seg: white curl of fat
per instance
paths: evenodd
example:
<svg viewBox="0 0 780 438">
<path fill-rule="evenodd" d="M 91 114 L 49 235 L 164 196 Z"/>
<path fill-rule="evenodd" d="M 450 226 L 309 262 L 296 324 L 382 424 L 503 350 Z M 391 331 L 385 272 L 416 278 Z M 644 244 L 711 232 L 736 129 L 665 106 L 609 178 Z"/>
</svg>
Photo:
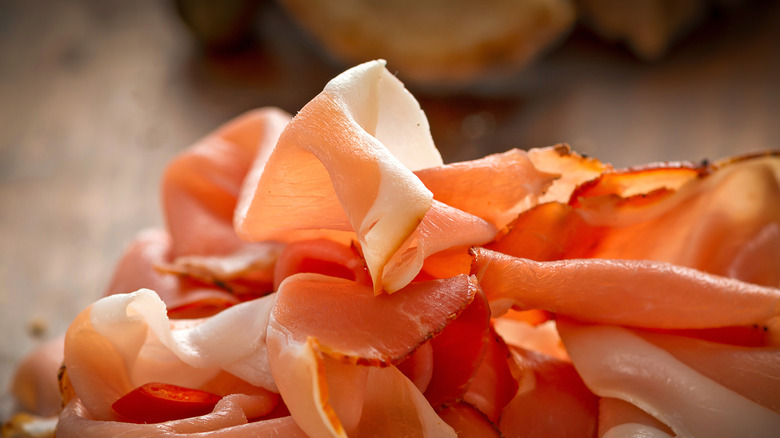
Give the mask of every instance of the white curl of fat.
<svg viewBox="0 0 780 438">
<path fill-rule="evenodd" d="M 93 305 L 90 315 L 90 321 L 96 332 L 106 338 L 121 356 L 131 373 L 133 383 L 142 384 L 151 381 L 163 381 L 189 387 L 205 382 L 222 369 L 231 373 L 251 384 L 276 391 L 264 346 L 269 316 L 275 300 L 275 294 L 233 306 L 211 317 L 198 320 L 169 320 L 164 302 L 152 290 L 142 289 L 133 293 L 112 295 L 99 300 Z M 189 366 L 186 374 L 180 371 L 181 362 Z"/>
<path fill-rule="evenodd" d="M 298 425 L 312 438 L 334 437 L 345 438 L 356 429 L 360 417 L 365 393 L 367 371 L 366 367 L 340 363 L 327 357 L 319 351 L 316 339 L 310 337 L 304 342 L 295 342 L 286 330 L 274 321 L 273 316 L 268 329 L 268 346 L 271 370 L 285 404 Z"/>
<path fill-rule="evenodd" d="M 441 157 L 432 140 L 427 119 L 418 103 L 398 79 L 387 70 L 384 59 L 359 65 L 339 75 L 326 85 L 324 93 L 333 96 L 343 107 L 345 113 L 363 130 L 378 140 L 377 149 L 385 148 L 404 166 L 398 167 L 392 160 L 382 159 L 377 162 L 381 176 L 375 200 L 359 225 L 352 217 L 353 229 L 357 232 L 368 268 L 377 291 L 382 288 L 392 292 L 409 282 L 386 283 L 383 273 L 393 254 L 404 248 L 402 244 L 411 235 L 414 228 L 402 230 L 400 224 L 411 223 L 417 226 L 431 206 L 432 195 L 411 171 L 443 164 Z M 411 277 L 418 273 L 423 263 L 419 263 Z M 402 239 L 392 237 L 403 234 Z"/>
<path fill-rule="evenodd" d="M 612 428 L 602 435 L 601 438 L 673 438 L 672 436 L 651 426 L 635 423 L 625 423 Z"/>
<path fill-rule="evenodd" d="M 773 436 L 780 427 L 780 415 L 752 401 L 691 369 L 664 350 L 646 341 L 627 329 L 613 326 L 586 326 L 570 321 L 558 320 L 559 332 L 574 365 L 588 387 L 598 396 L 618 398 L 633 404 L 668 426 L 680 437 L 766 437 Z"/>
<path fill-rule="evenodd" d="M 434 438 L 457 437 L 455 430 L 440 418 L 420 391 L 403 373 L 393 366 L 380 368 L 376 367 L 369 367 L 366 395 L 357 436 L 364 438 L 391 436 L 402 436 L 412 438 Z"/>
</svg>

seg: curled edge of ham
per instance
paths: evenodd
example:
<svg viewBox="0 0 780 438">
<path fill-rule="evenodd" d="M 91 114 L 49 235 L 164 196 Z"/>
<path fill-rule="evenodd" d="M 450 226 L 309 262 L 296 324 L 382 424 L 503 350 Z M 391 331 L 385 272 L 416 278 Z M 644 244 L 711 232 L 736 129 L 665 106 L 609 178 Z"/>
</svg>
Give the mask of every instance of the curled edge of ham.
<svg viewBox="0 0 780 438">
<path fill-rule="evenodd" d="M 668 426 L 679 436 L 705 436 L 714 438 L 739 436 L 750 437 L 771 437 L 780 427 L 780 414 L 747 398 L 743 395 L 702 374 L 663 348 L 648 341 L 630 329 L 615 326 L 585 325 L 561 317 L 558 321 L 559 332 L 575 367 L 588 387 L 599 396 L 617 398 L 633 404 Z M 611 436 L 626 436 L 613 428 Z M 725 371 L 723 379 L 732 378 Z M 771 379 L 771 374 L 762 376 Z M 626 425 L 625 430 L 633 427 Z"/>
<path fill-rule="evenodd" d="M 212 317 L 195 320 L 168 320 L 165 305 L 154 291 L 143 289 L 132 293 L 112 295 L 99 300 L 81 313 L 70 326 L 65 339 L 64 362 L 77 396 L 94 418 L 104 420 L 115 419 L 110 405 L 122 396 L 139 385 L 154 381 L 162 381 L 187 387 L 199 387 L 225 371 L 254 386 L 277 392 L 270 373 L 265 345 L 265 338 L 269 315 L 275 299 L 274 295 L 235 305 Z M 246 336 L 235 336 L 243 332 Z"/>
<path fill-rule="evenodd" d="M 346 71 L 329 82 L 321 93 L 305 106 L 286 127 L 268 160 L 264 163 L 255 187 L 244 187 L 234 215 L 234 224 L 237 234 L 247 240 L 289 239 L 296 231 L 322 230 L 355 231 L 377 292 L 383 289 L 391 293 L 404 285 L 387 285 L 383 275 L 385 267 L 417 228 L 433 204 L 433 195 L 414 174 L 413 170 L 442 165 L 442 159 L 432 140 L 427 120 L 417 101 L 386 68 L 383 60 L 364 63 Z"/>
</svg>

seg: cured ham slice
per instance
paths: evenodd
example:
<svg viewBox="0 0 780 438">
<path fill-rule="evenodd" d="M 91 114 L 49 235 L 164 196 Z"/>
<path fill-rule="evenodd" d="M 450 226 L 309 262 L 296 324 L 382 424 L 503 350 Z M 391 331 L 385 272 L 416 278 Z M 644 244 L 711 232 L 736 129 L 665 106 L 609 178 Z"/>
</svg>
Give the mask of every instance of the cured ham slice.
<svg viewBox="0 0 780 438">
<path fill-rule="evenodd" d="M 780 260 L 777 256 L 777 244 L 780 240 L 776 230 L 780 225 L 780 157 L 768 157 L 746 158 L 722 165 L 707 175 L 692 179 L 667 196 L 659 196 L 655 202 L 644 202 L 638 194 L 622 202 L 614 196 L 606 195 L 579 199 L 581 214 L 590 224 L 614 227 L 601 240 L 592 256 L 604 258 L 652 259 L 695 268 L 719 275 L 731 275 L 743 280 L 775 287 L 780 286 Z M 750 252 L 753 271 L 744 268 L 748 263 L 738 257 L 748 258 Z"/>
<path fill-rule="evenodd" d="M 274 379 L 287 406 L 302 429 L 312 436 L 343 436 L 358 427 L 363 404 L 363 397 L 370 397 L 365 391 L 370 369 L 352 364 L 389 365 L 400 363 L 427 340 L 442 330 L 448 322 L 462 312 L 474 298 L 477 288 L 473 280 L 464 275 L 450 279 L 413 283 L 396 294 L 375 296 L 370 287 L 343 279 L 315 274 L 298 274 L 287 279 L 279 288 L 277 301 L 270 320 L 267 337 L 269 357 Z M 419 392 L 412 382 L 403 385 Z"/>
<path fill-rule="evenodd" d="M 490 309 L 484 294 L 478 291 L 470 305 L 435 338 L 430 341 L 432 347 L 433 363 L 433 375 L 424 395 L 434 407 L 438 409 L 445 405 L 462 400 L 485 356 L 490 336 Z"/>
<path fill-rule="evenodd" d="M 283 280 L 294 274 L 305 272 L 312 272 L 346 279 L 370 286 L 371 281 L 366 270 L 365 263 L 354 248 L 350 248 L 337 242 L 325 239 L 317 239 L 315 240 L 302 240 L 288 244 L 280 256 L 276 264 L 274 274 L 274 290 L 276 290 Z"/>
<path fill-rule="evenodd" d="M 535 167 L 525 151 L 514 149 L 504 153 L 490 155 L 477 160 L 455 163 L 433 168 L 424 169 L 414 172 L 433 193 L 434 199 L 484 219 L 500 229 L 521 212 L 536 204 L 538 199 L 558 176 L 542 172 Z"/>
<path fill-rule="evenodd" d="M 156 424 L 136 424 L 111 421 L 102 421 L 95 419 L 83 404 L 77 399 L 71 402 L 62 412 L 56 431 L 56 437 L 102 438 L 108 436 L 122 437 L 127 436 L 162 437 L 169 438 L 241 438 L 249 436 L 263 438 L 276 438 L 280 436 L 292 438 L 307 438 L 306 434 L 299 428 L 290 416 L 255 422 L 247 422 L 256 409 L 255 402 L 251 396 L 235 394 L 224 397 L 217 405 L 213 412 L 202 416 Z"/>
<path fill-rule="evenodd" d="M 477 247 L 473 268 L 496 316 L 500 315 L 511 307 L 519 309 L 541 309 L 585 321 L 641 327 L 666 328 L 707 328 L 758 324 L 763 325 L 780 314 L 780 290 L 751 284 L 674 265 L 650 261 L 586 259 L 540 262 L 512 257 Z"/>
<path fill-rule="evenodd" d="M 411 282 L 424 266 L 424 260 L 431 255 L 446 250 L 456 248 L 464 248 L 489 242 L 496 235 L 496 227 L 478 217 L 454 208 L 438 201 L 434 201 L 432 207 L 426 214 L 420 224 L 390 261 L 383 271 L 382 280 L 386 291 L 393 292 Z M 452 276 L 469 273 L 464 270 L 459 272 L 452 273 Z"/>
<path fill-rule="evenodd" d="M 747 157 L 715 166 L 667 165 L 604 173 L 598 178 L 579 187 L 572 196 L 570 205 L 555 203 L 544 204 L 522 214 L 490 248 L 518 257 L 526 257 L 541 261 L 574 258 L 595 258 L 648 259 L 672 263 L 772 287 L 780 286 L 780 157 L 769 156 Z"/>
<path fill-rule="evenodd" d="M 436 414 L 420 391 L 394 366 L 382 368 L 371 367 L 368 371 L 365 397 L 358 429 L 357 436 L 361 438 L 395 436 L 427 438 L 454 438 L 458 436 L 452 428 Z"/>
<path fill-rule="evenodd" d="M 562 338 L 578 372 L 591 390 L 602 397 L 618 398 L 633 404 L 665 424 L 680 436 L 734 437 L 773 437 L 780 428 L 780 414 L 753 401 L 696 371 L 662 348 L 646 340 L 629 329 L 611 326 L 586 326 L 560 319 L 558 325 Z M 771 380 L 776 379 L 776 374 L 767 374 L 762 378 Z"/>
<path fill-rule="evenodd" d="M 244 179 L 255 161 L 257 166 L 266 161 L 280 134 L 290 119 L 289 115 L 277 109 L 267 108 L 250 112 L 230 122 L 182 153 L 169 164 L 163 177 L 162 194 L 167 227 L 172 237 L 171 255 L 173 259 L 183 255 L 219 255 L 230 254 L 246 244 L 236 234 L 233 228 L 233 216 Z"/>
<path fill-rule="evenodd" d="M 512 375 L 509 364 L 510 358 L 510 352 L 507 346 L 494 330 L 490 330 L 490 336 L 486 344 L 485 354 L 469 385 L 468 391 L 464 395 L 463 400 L 477 408 L 481 412 L 494 424 L 498 422 L 501 413 L 505 406 L 513 399 L 518 389 L 518 384 Z"/>
<path fill-rule="evenodd" d="M 236 305 L 213 317 L 199 320 L 168 321 L 164 304 L 153 291 L 143 290 L 130 294 L 114 295 L 101 299 L 79 315 L 69 329 L 65 341 L 65 366 L 74 391 L 92 417 L 98 420 L 112 420 L 117 418 L 111 409 L 111 404 L 136 387 L 148 382 L 162 382 L 189 388 L 212 388 L 208 385 L 215 379 L 223 379 L 223 383 L 209 392 L 224 391 L 231 387 L 224 379 L 270 401 L 276 397 L 266 389 L 275 390 L 275 385 L 271 378 L 264 346 L 265 331 L 274 296 Z M 234 377 L 221 376 L 224 371 L 231 373 Z M 235 380 L 242 380 L 247 384 L 241 385 Z M 274 408 L 272 402 L 267 410 Z"/>
<path fill-rule="evenodd" d="M 528 156 L 536 169 L 542 172 L 559 176 L 547 190 L 543 196 L 539 199 L 539 203 L 554 202 L 568 202 L 574 190 L 581 184 L 596 178 L 603 172 L 612 169 L 610 165 L 605 164 L 594 158 L 585 157 L 573 152 L 567 144 L 559 144 L 549 147 L 532 149 L 528 151 Z"/>
<path fill-rule="evenodd" d="M 513 398 L 502 411 L 499 421 L 499 427 L 504 437 L 594 437 L 597 430 L 597 420 L 598 400 L 585 385 L 571 364 L 546 355 L 510 346 L 514 366 L 513 372 L 520 386 Z"/>
<path fill-rule="evenodd" d="M 295 231 L 321 229 L 355 232 L 375 286 L 380 291 L 384 285 L 383 269 L 420 223 L 432 205 L 432 194 L 411 171 L 441 165 L 441 159 L 431 139 L 427 120 L 414 99 L 379 60 L 357 66 L 331 80 L 322 92 L 304 107 L 287 127 L 263 169 L 256 188 L 246 191 L 235 215 L 235 226 L 239 235 L 248 240 L 291 239 Z"/>
<path fill-rule="evenodd" d="M 603 438 L 626 438 L 639 436 L 650 438 L 665 438 L 674 436 L 674 432 L 665 425 L 635 406 L 622 400 L 608 397 L 602 397 L 599 403 L 599 430 L 598 437 Z"/>
<path fill-rule="evenodd" d="M 170 264 L 171 239 L 166 231 L 151 229 L 139 233 L 126 249 L 119 262 L 109 285 L 106 290 L 106 295 L 130 293 L 142 288 L 152 288 L 165 303 L 169 310 L 169 316 L 176 318 L 192 315 L 207 316 L 238 303 L 239 299 L 231 293 L 195 282 L 189 282 L 185 278 L 165 272 L 161 268 Z"/>
</svg>

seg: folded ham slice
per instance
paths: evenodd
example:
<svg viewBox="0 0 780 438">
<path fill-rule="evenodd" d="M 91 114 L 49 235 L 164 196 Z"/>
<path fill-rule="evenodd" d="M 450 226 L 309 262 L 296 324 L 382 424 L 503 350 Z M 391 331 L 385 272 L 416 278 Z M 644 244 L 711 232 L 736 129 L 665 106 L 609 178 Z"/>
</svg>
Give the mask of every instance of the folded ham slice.
<svg viewBox="0 0 780 438">
<path fill-rule="evenodd" d="M 429 404 L 420 402 L 419 389 L 400 372 L 377 374 L 368 367 L 356 365 L 390 366 L 402 362 L 466 308 L 477 292 L 476 282 L 464 275 L 449 279 L 412 283 L 396 294 L 375 296 L 371 288 L 348 280 L 316 274 L 297 274 L 284 281 L 279 288 L 277 301 L 271 316 L 267 337 L 269 358 L 274 379 L 287 406 L 301 428 L 312 436 L 342 436 L 355 432 L 360 425 L 362 410 L 380 402 L 389 410 L 403 408 L 393 406 L 392 392 L 372 395 L 368 382 L 375 378 L 401 392 L 414 401 L 415 411 L 424 424 L 430 424 L 427 419 L 433 411 Z M 404 424 L 397 424 L 398 430 L 406 430 Z M 374 412 L 371 422 L 380 421 Z M 392 430 L 384 430 L 386 434 L 393 435 Z"/>
<path fill-rule="evenodd" d="M 721 367 L 719 379 L 715 380 L 700 373 L 676 355 L 661 347 L 665 342 L 650 342 L 633 330 L 612 326 L 586 326 L 562 318 L 558 323 L 560 333 L 576 369 L 590 389 L 600 396 L 617 398 L 635 405 L 669 427 L 679 436 L 734 437 L 773 437 L 780 428 L 780 413 L 725 386 L 733 371 L 730 367 Z M 764 371 L 755 375 L 759 380 L 775 383 L 777 374 L 778 354 L 776 348 L 769 360 L 750 365 L 759 367 Z M 749 386 L 750 391 L 762 391 L 761 384 Z M 776 407 L 777 392 L 771 396 Z"/>
<path fill-rule="evenodd" d="M 151 290 L 141 290 L 130 294 L 118 294 L 101 299 L 79 315 L 66 333 L 64 363 L 74 391 L 92 417 L 98 420 L 117 420 L 110 405 L 136 387 L 149 382 L 162 382 L 194 389 L 210 387 L 208 383 L 216 379 L 238 381 L 233 384 L 223 384 L 210 391 L 222 395 L 228 395 L 220 392 L 237 385 L 254 395 L 269 399 L 268 411 L 273 408 L 275 395 L 270 392 L 276 389 L 269 370 L 264 341 L 268 318 L 274 299 L 274 295 L 234 306 L 210 318 L 195 320 L 168 320 L 164 303 Z M 233 376 L 223 376 L 227 371 Z"/>
<path fill-rule="evenodd" d="M 353 68 L 330 81 L 322 92 L 304 107 L 287 127 L 262 170 L 257 186 L 245 192 L 235 214 L 235 226 L 239 235 L 248 240 L 293 239 L 296 231 L 319 230 L 353 231 L 357 237 L 377 292 L 387 285 L 383 278 L 385 266 L 413 232 L 431 207 L 433 195 L 411 171 L 441 165 L 442 161 L 431 139 L 427 121 L 417 102 L 385 67 L 383 61 L 373 61 Z M 385 288 L 391 291 L 399 289 L 402 283 Z"/>
</svg>

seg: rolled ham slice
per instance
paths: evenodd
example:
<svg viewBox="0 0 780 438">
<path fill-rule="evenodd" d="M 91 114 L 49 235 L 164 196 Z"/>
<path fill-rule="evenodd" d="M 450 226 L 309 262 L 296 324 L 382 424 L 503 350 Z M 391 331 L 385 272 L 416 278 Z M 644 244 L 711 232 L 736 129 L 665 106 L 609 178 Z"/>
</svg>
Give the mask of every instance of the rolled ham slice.
<svg viewBox="0 0 780 438">
<path fill-rule="evenodd" d="M 770 327 L 769 322 L 780 315 L 780 290 L 713 275 L 696 270 L 666 263 L 650 261 L 592 259 L 580 259 L 545 262 L 516 258 L 481 248 L 476 248 L 473 270 L 490 302 L 494 315 L 499 316 L 511 307 L 518 310 L 540 309 L 590 322 L 653 328 L 709 328 L 757 324 Z"/>
</svg>

